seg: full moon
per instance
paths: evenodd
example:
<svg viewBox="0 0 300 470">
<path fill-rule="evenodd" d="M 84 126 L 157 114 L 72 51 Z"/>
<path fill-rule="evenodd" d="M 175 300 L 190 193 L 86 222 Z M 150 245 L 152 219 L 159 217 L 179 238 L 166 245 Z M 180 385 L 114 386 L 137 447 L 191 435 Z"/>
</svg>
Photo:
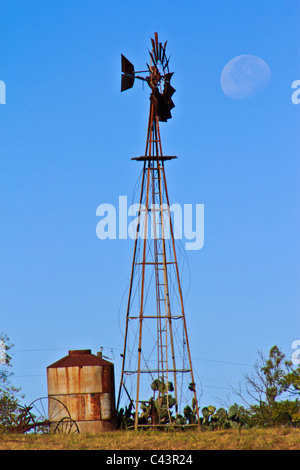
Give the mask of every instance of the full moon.
<svg viewBox="0 0 300 470">
<path fill-rule="evenodd" d="M 231 98 L 239 100 L 250 98 L 253 96 L 266 89 L 270 79 L 271 71 L 269 67 L 265 61 L 258 57 L 253 55 L 240 55 L 230 60 L 225 66 L 222 71 L 220 80 L 222 89 L 225 95 Z"/>
</svg>

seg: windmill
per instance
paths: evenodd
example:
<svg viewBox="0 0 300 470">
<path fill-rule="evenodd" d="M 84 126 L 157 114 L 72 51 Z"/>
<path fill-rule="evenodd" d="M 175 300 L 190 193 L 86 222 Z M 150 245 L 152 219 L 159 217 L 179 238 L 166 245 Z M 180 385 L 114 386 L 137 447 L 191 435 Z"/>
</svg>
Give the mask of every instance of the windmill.
<svg viewBox="0 0 300 470">
<path fill-rule="evenodd" d="M 159 43 L 157 32 L 151 39 L 152 49 L 149 53 L 151 59 L 146 71 L 135 71 L 133 64 L 121 54 L 121 92 L 132 88 L 136 79 L 145 81 L 150 86 L 150 107 L 146 146 L 144 155 L 132 159 L 143 163 L 140 194 L 135 231 L 133 256 L 127 305 L 121 377 L 117 405 L 118 410 L 123 394 L 134 411 L 134 427 L 166 424 L 172 422 L 180 422 L 182 418 L 181 404 L 188 405 L 192 402 L 193 419 L 188 422 L 199 422 L 198 404 L 190 351 L 175 241 L 175 229 L 169 202 L 165 170 L 165 162 L 178 157 L 163 155 L 160 133 L 159 122 L 166 122 L 172 117 L 171 110 L 175 107 L 172 98 L 175 91 L 171 84 L 172 73 L 169 69 L 169 59 L 166 54 L 166 44 Z M 146 73 L 146 76 L 137 75 Z"/>
</svg>

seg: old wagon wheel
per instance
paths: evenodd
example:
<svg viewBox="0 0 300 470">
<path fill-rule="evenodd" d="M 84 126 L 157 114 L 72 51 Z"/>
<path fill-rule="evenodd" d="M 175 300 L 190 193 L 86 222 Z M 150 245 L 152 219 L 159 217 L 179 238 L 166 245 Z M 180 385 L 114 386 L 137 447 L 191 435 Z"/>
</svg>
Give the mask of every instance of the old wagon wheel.
<svg viewBox="0 0 300 470">
<path fill-rule="evenodd" d="M 72 419 L 68 417 L 64 417 L 58 422 L 54 431 L 55 434 L 74 434 L 79 433 L 79 428 L 76 422 Z"/>
<path fill-rule="evenodd" d="M 65 405 L 59 400 L 53 397 L 43 397 L 33 401 L 30 406 L 31 411 L 35 424 L 34 428 L 35 432 L 40 433 L 53 433 L 58 423 L 61 419 L 65 417 L 71 419 L 70 413 Z"/>
<path fill-rule="evenodd" d="M 31 431 L 35 426 L 34 419 L 30 411 L 31 410 L 30 406 L 28 407 L 17 404 L 10 413 L 8 427 L 9 431 L 17 433 L 26 433 Z"/>
</svg>

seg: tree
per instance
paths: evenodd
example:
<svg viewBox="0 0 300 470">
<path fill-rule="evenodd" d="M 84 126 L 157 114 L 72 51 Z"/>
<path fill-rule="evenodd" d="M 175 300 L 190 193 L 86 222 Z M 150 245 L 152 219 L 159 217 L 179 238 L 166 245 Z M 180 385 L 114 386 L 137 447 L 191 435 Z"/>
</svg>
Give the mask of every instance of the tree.
<svg viewBox="0 0 300 470">
<path fill-rule="evenodd" d="M 295 370 L 291 361 L 287 361 L 287 367 L 288 371 L 284 377 L 282 383 L 284 390 L 294 396 L 300 396 L 300 364 Z"/>
<path fill-rule="evenodd" d="M 10 342 L 9 338 L 5 334 L 0 334 L 0 341 L 1 349 L 0 353 L 1 357 L 0 368 L 0 430 L 4 430 L 8 428 L 14 420 L 16 415 L 19 411 L 20 388 L 17 388 L 11 385 L 10 380 L 9 380 L 12 374 L 10 370 L 12 358 L 11 359 L 10 351 L 13 346 Z"/>
<path fill-rule="evenodd" d="M 245 374 L 245 379 L 246 393 L 248 397 L 247 400 L 243 391 L 236 392 L 248 406 L 249 418 L 252 424 L 272 426 L 278 424 L 291 424 L 299 421 L 300 411 L 300 403 L 298 399 L 300 396 L 300 367 L 294 369 L 291 361 L 287 361 L 284 355 L 277 346 L 273 346 L 269 352 L 269 357 L 267 358 L 259 351 L 259 358 L 254 367 L 254 373 L 251 375 Z M 296 398 L 296 401 L 282 400 L 286 393 Z"/>
</svg>

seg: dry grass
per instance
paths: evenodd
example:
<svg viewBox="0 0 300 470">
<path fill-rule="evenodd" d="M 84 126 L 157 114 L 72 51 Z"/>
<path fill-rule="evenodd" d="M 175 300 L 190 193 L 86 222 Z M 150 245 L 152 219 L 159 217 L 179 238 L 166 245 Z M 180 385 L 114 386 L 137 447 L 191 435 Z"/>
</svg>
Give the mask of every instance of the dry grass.
<svg viewBox="0 0 300 470">
<path fill-rule="evenodd" d="M 185 450 L 300 450 L 300 429 L 283 429 L 254 429 L 241 431 L 233 430 L 206 432 L 201 432 L 194 430 L 182 432 L 136 431 L 118 431 L 96 435 L 10 435 L 0 435 L 0 450 L 166 450 L 170 451 Z"/>
</svg>

